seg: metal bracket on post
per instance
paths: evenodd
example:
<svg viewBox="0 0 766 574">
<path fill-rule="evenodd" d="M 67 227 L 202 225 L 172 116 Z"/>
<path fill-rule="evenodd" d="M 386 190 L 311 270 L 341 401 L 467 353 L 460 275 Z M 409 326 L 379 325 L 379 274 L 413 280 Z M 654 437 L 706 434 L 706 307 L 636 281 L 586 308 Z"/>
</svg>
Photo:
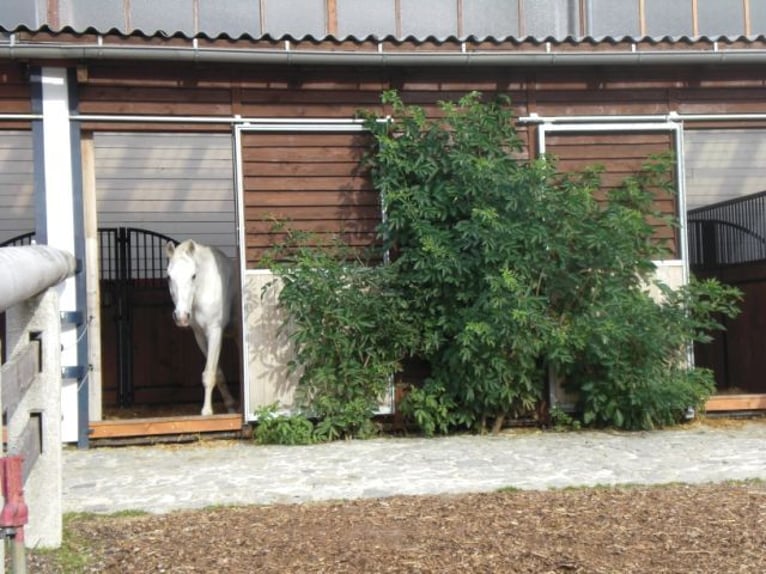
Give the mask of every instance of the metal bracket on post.
<svg viewBox="0 0 766 574">
<path fill-rule="evenodd" d="M 61 368 L 61 375 L 62 379 L 75 379 L 81 381 L 85 377 L 87 373 L 87 368 L 84 366 L 67 366 Z"/>
<path fill-rule="evenodd" d="M 62 325 L 66 324 L 79 326 L 83 324 L 83 313 L 80 311 L 60 311 L 60 317 Z"/>
</svg>

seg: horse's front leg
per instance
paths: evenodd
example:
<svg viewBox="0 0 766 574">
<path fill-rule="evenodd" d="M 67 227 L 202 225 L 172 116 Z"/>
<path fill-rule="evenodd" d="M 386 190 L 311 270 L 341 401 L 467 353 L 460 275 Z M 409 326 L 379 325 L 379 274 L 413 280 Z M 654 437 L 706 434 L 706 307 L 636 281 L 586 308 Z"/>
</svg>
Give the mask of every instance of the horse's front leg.
<svg viewBox="0 0 766 574">
<path fill-rule="evenodd" d="M 204 416 L 213 415 L 212 400 L 212 393 L 218 378 L 218 363 L 220 354 L 222 339 L 222 330 L 219 328 L 209 328 L 206 333 L 199 332 L 195 330 L 197 341 L 206 357 L 206 363 L 202 375 L 202 381 L 204 389 L 204 401 L 201 413 Z"/>
</svg>

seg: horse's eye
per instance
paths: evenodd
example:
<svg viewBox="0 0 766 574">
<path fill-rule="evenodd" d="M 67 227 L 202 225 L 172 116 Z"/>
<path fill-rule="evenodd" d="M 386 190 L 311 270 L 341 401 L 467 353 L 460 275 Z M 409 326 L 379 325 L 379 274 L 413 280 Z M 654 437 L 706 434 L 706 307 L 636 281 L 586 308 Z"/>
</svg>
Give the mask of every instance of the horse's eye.
<svg viewBox="0 0 766 574">
<path fill-rule="evenodd" d="M 196 279 L 196 275 L 197 277 L 196 273 L 192 275 L 192 281 L 195 281 Z"/>
</svg>

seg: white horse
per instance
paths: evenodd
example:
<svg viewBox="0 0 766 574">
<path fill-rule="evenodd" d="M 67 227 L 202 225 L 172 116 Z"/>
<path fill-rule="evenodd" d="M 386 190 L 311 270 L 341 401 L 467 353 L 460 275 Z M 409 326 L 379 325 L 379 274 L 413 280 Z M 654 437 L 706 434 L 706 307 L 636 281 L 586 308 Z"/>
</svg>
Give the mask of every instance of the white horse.
<svg viewBox="0 0 766 574">
<path fill-rule="evenodd" d="M 234 412 L 235 402 L 226 385 L 223 373 L 219 365 L 219 360 L 224 330 L 238 310 L 236 304 L 235 268 L 232 261 L 218 249 L 200 244 L 192 240 L 185 240 L 176 247 L 171 241 L 165 246 L 168 259 L 167 270 L 171 295 L 175 306 L 173 317 L 178 327 L 191 327 L 199 346 L 206 358 L 206 364 L 202 374 L 202 381 L 204 388 L 204 402 L 201 415 L 213 415 L 212 402 L 213 387 L 217 386 L 221 393 L 228 412 Z"/>
</svg>

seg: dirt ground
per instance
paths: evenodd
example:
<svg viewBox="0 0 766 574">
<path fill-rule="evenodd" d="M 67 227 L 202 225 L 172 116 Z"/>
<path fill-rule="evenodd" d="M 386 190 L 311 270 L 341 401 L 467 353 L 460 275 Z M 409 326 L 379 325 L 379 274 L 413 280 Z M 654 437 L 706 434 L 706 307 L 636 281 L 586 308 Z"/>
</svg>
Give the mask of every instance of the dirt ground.
<svg viewBox="0 0 766 574">
<path fill-rule="evenodd" d="M 220 508 L 159 515 L 110 516 L 76 516 L 67 518 L 66 553 L 33 553 L 29 572 L 185 573 L 190 572 L 263 573 L 466 573 L 728 573 L 766 572 L 766 482 L 716 485 L 576 489 L 538 492 L 516 491 L 454 496 L 401 497 L 329 503 Z M 87 556 L 91 565 L 78 568 L 70 555 Z M 56 565 L 68 555 L 70 562 Z"/>
</svg>

